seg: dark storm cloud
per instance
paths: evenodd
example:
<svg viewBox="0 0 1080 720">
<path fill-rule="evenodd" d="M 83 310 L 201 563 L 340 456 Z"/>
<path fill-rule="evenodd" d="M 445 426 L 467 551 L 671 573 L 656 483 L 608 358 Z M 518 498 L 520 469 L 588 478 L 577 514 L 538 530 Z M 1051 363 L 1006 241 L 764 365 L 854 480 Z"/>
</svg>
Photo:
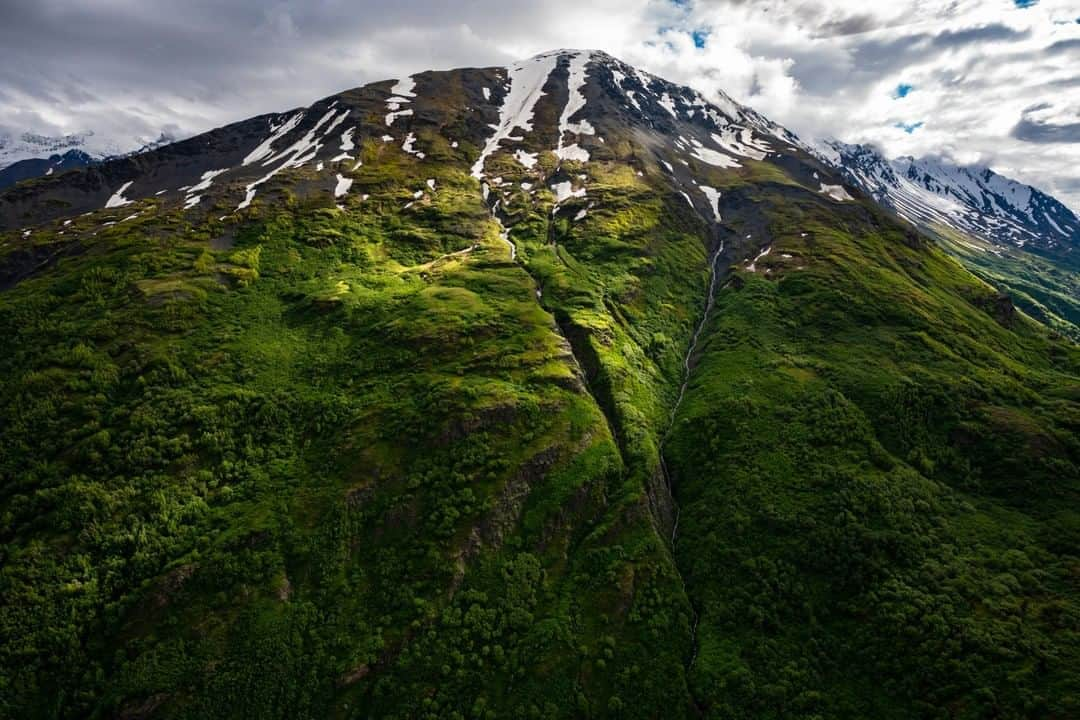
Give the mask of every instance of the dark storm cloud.
<svg viewBox="0 0 1080 720">
<path fill-rule="evenodd" d="M 873 15 L 865 14 L 834 20 L 827 21 L 818 27 L 817 35 L 821 37 L 834 37 L 863 33 L 879 28 L 880 24 Z"/>
<path fill-rule="evenodd" d="M 1080 37 L 1056 42 L 1046 48 L 1046 53 L 1054 55 L 1071 52 L 1080 51 Z"/>
<path fill-rule="evenodd" d="M 1054 108 L 1050 103 L 1040 103 L 1030 107 L 1025 110 L 1021 119 L 1014 127 L 1011 132 L 1011 136 L 1022 141 L 1034 143 L 1080 143 L 1080 113 L 1076 113 L 1076 122 L 1055 122 L 1039 119 L 1036 113 Z"/>
<path fill-rule="evenodd" d="M 1001 24 L 993 24 L 985 26 L 970 28 L 954 31 L 946 30 L 934 36 L 932 43 L 935 47 L 946 48 L 954 48 L 976 43 L 1011 41 L 1018 41 L 1030 37 L 1031 32 L 1017 30 Z"/>
<path fill-rule="evenodd" d="M 1021 120 L 1012 130 L 1011 135 L 1020 140 L 1036 143 L 1080 143 L 1080 122 L 1068 124 L 1055 124 L 1034 122 L 1029 120 Z"/>
<path fill-rule="evenodd" d="M 944 52 L 984 43 L 999 42 L 1015 42 L 1027 39 L 1031 34 L 1026 31 L 1018 31 L 1003 25 L 989 25 L 953 31 L 948 30 L 935 34 L 920 32 L 888 39 L 867 39 L 856 46 L 854 55 L 856 67 L 876 74 L 891 72 L 898 68 L 919 62 L 930 60 Z"/>
</svg>

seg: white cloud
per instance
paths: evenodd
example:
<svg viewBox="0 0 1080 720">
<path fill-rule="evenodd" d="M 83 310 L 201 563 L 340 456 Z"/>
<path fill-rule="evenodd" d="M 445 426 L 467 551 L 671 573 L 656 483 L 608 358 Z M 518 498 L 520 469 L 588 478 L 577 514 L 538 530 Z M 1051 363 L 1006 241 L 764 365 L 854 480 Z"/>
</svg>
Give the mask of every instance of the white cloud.
<svg viewBox="0 0 1080 720">
<path fill-rule="evenodd" d="M 1010 0 L 895 0 L 887 4 L 855 0 L 701 0 L 676 3 L 666 0 L 478 0 L 465 4 L 432 0 L 279 2 L 190 0 L 182 8 L 160 0 L 7 0 L 0 36 L 7 62 L 0 64 L 0 129 L 57 133 L 90 130 L 121 143 L 153 139 L 167 126 L 189 134 L 265 112 L 286 110 L 363 83 L 429 69 L 498 64 L 556 47 L 597 47 L 657 74 L 708 92 L 721 89 L 803 135 L 826 135 L 878 144 L 890 154 L 941 154 L 962 162 L 983 162 L 1008 175 L 1046 189 L 1080 208 L 1080 144 L 1075 136 L 1080 104 L 1080 26 L 1074 1 L 1046 0 L 1021 10 Z M 708 33 L 704 47 L 694 46 L 692 31 Z M 906 97 L 894 97 L 899 84 L 914 86 Z M 909 134 L 896 125 L 925 123 Z"/>
</svg>

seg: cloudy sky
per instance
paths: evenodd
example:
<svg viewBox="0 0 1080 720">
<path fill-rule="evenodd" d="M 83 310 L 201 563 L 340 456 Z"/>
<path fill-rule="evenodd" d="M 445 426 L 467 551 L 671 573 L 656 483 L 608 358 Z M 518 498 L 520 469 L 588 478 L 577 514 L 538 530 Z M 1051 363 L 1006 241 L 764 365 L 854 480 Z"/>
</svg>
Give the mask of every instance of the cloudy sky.
<svg viewBox="0 0 1080 720">
<path fill-rule="evenodd" d="M 599 48 L 663 77 L 709 92 L 720 88 L 805 137 L 827 136 L 879 145 L 889 155 L 940 155 L 963 164 L 987 164 L 1002 173 L 1043 188 L 1080 211 L 1080 2 L 1073 0 L 531 0 L 184 0 L 0 0 L 0 133 L 60 134 L 93 130 L 98 138 L 126 146 L 167 132 L 180 137 L 265 112 L 289 109 L 353 86 L 423 70 L 499 64 L 557 47 Z"/>
</svg>

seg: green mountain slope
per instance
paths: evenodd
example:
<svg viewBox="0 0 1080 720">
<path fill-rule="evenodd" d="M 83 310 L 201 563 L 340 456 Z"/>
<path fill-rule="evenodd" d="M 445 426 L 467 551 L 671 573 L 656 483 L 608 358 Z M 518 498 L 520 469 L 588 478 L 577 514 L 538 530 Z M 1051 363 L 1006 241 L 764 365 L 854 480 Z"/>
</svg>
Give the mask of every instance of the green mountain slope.
<svg viewBox="0 0 1080 720">
<path fill-rule="evenodd" d="M 1077 609 L 1075 591 L 1077 520 L 1077 348 L 1045 338 L 1042 330 L 1018 315 L 1001 314 L 993 293 L 943 254 L 883 223 L 849 224 L 847 233 L 814 208 L 764 199 L 776 240 L 753 274 L 737 270 L 720 294 L 667 454 L 682 508 L 677 559 L 700 615 L 699 652 L 691 674 L 691 689 L 716 717 L 1067 717 L 1076 713 Z"/>
<path fill-rule="evenodd" d="M 0 716 L 164 718 L 307 717 L 1067 717 L 1077 712 L 1080 350 L 1024 317 L 942 252 L 866 204 L 825 191 L 833 175 L 748 109 L 723 109 L 742 129 L 724 142 L 734 162 L 702 150 L 717 122 L 686 92 L 599 54 L 589 55 L 587 83 L 572 85 L 582 54 L 556 53 L 537 82 L 530 121 L 484 159 L 485 139 L 526 74 L 494 69 L 419 74 L 413 90 L 376 83 L 269 122 L 272 151 L 322 137 L 312 155 L 277 167 L 246 161 L 265 140 L 258 118 L 143 157 L 19 186 L 0 198 L 0 330 L 9 341 L 0 356 Z M 576 133 L 589 159 L 564 149 L 563 111 L 578 87 L 594 133 Z M 223 170 L 192 203 L 191 180 Z M 388 121 L 388 101 L 415 111 Z"/>
<path fill-rule="evenodd" d="M 969 270 L 1012 297 L 1019 308 L 1052 329 L 1076 342 L 1080 341 L 1080 270 L 1071 259 L 1048 257 L 1020 248 L 1001 248 L 971 236 L 939 226 L 935 233 L 947 251 L 958 259 Z"/>
</svg>

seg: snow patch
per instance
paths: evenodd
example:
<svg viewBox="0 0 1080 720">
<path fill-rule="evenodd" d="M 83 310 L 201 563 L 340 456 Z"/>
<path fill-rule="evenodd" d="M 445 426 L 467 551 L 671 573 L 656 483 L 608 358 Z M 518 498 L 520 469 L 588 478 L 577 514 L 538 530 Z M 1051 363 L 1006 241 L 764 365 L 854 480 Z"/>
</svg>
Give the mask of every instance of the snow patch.
<svg viewBox="0 0 1080 720">
<path fill-rule="evenodd" d="M 271 155 L 273 151 L 273 144 L 282 138 L 294 129 L 306 114 L 302 111 L 293 116 L 276 128 L 272 128 L 272 134 L 245 157 L 241 164 L 245 166 L 260 161 Z"/>
<path fill-rule="evenodd" d="M 212 184 L 214 178 L 228 170 L 228 167 L 223 169 L 211 170 L 204 172 L 200 178 L 200 182 L 193 186 L 187 188 L 184 209 L 187 210 L 192 208 L 199 204 L 201 200 L 201 193 L 209 188 Z"/>
<path fill-rule="evenodd" d="M 104 207 L 107 209 L 112 208 L 121 207 L 132 203 L 132 201 L 125 198 L 124 193 L 133 183 L 133 181 L 128 181 L 121 186 L 107 201 Z"/>
<path fill-rule="evenodd" d="M 707 198 L 713 211 L 716 222 L 721 222 L 721 215 L 719 209 L 719 202 L 721 195 L 720 191 L 712 187 L 704 185 L 698 185 L 699 188 Z"/>
<path fill-rule="evenodd" d="M 720 133 L 712 133 L 711 137 L 719 145 L 721 149 L 729 153 L 757 160 L 763 160 L 772 149 L 769 145 L 762 140 L 755 139 L 751 129 L 745 127 L 739 128 L 731 126 L 720 129 Z"/>
<path fill-rule="evenodd" d="M 344 196 L 353 184 L 353 179 L 344 177 L 340 174 L 336 174 L 336 185 L 334 191 L 334 196 L 335 198 Z"/>
<path fill-rule="evenodd" d="M 355 127 L 348 129 L 342 133 L 341 138 L 340 150 L 346 153 L 354 149 L 355 147 L 353 137 L 356 129 Z"/>
<path fill-rule="evenodd" d="M 405 152 L 415 156 L 420 159 L 425 158 L 425 153 L 415 150 L 413 146 L 416 140 L 415 133 L 410 132 L 403 143 L 402 148 Z"/>
<path fill-rule="evenodd" d="M 673 118 L 678 119 L 678 117 L 675 106 L 669 94 L 666 91 L 659 100 L 659 104 L 670 113 Z"/>
<path fill-rule="evenodd" d="M 333 130 L 343 122 L 352 110 L 347 109 L 342 111 L 340 115 L 334 119 L 324 132 L 325 135 L 329 135 Z"/>
<path fill-rule="evenodd" d="M 414 114 L 412 109 L 402 110 L 388 113 L 385 118 L 385 122 L 387 126 L 391 126 L 398 117 L 410 116 Z"/>
<path fill-rule="evenodd" d="M 741 166 L 739 162 L 730 156 L 707 147 L 701 144 L 697 139 L 693 139 L 692 142 L 694 148 L 690 155 L 701 161 L 713 166 L 723 168 L 736 168 Z"/>
<path fill-rule="evenodd" d="M 493 134 L 487 141 L 472 169 L 472 175 L 479 179 L 484 175 L 484 163 L 489 156 L 497 150 L 502 140 L 513 138 L 511 134 L 516 127 L 531 132 L 533 112 L 536 103 L 543 94 L 543 87 L 557 63 L 559 53 L 551 53 L 517 63 L 508 68 L 509 90 L 500 109 L 500 118 Z"/>
<path fill-rule="evenodd" d="M 332 108 L 299 140 L 294 143 L 288 148 L 272 156 L 262 163 L 264 167 L 280 160 L 280 164 L 263 177 L 246 186 L 244 199 L 237 207 L 237 211 L 250 206 L 258 187 L 282 171 L 291 168 L 297 168 L 313 159 L 322 145 L 313 139 L 316 133 L 338 113 Z M 345 110 L 330 124 L 326 131 L 328 133 L 348 115 L 349 111 Z"/>
<path fill-rule="evenodd" d="M 415 88 L 415 82 L 411 76 L 397 81 L 395 85 L 391 89 L 391 95 L 406 97 L 415 97 L 415 93 L 413 91 Z"/>
<path fill-rule="evenodd" d="M 585 162 L 589 161 L 590 157 L 589 152 L 575 143 L 569 146 L 560 148 L 556 151 L 556 155 L 563 160 L 567 160 Z"/>
<path fill-rule="evenodd" d="M 1050 215 L 1043 211 L 1043 215 L 1050 225 L 1052 225 L 1057 231 L 1057 232 L 1067 237 L 1068 237 L 1068 233 L 1067 233 L 1052 219 Z"/>
<path fill-rule="evenodd" d="M 264 167 L 278 161 L 288 158 L 279 169 L 286 167 L 297 167 L 312 159 L 322 145 L 314 140 L 315 134 L 337 113 L 331 108 L 303 137 L 284 150 L 270 157 L 261 163 Z"/>
<path fill-rule="evenodd" d="M 841 185 L 830 185 L 823 183 L 821 185 L 820 192 L 839 202 L 848 201 L 852 201 L 853 199 Z"/>
<path fill-rule="evenodd" d="M 551 190 L 555 193 L 556 199 L 556 205 L 560 204 L 566 200 L 575 197 L 586 197 L 586 189 L 583 187 L 577 190 L 572 190 L 572 184 L 569 180 L 550 185 Z"/>
<path fill-rule="evenodd" d="M 596 131 L 587 120 L 571 123 L 571 118 L 585 107 L 587 101 L 582 91 L 587 81 L 586 69 L 592 53 L 578 52 L 571 55 L 569 70 L 568 87 L 569 94 L 567 102 L 560 117 L 558 146 L 554 154 L 561 159 L 588 161 L 589 153 L 577 145 L 564 146 L 565 136 L 568 133 L 593 135 Z"/>
<path fill-rule="evenodd" d="M 523 166 L 528 169 L 532 169 L 537 163 L 538 153 L 529 153 L 520 149 L 514 152 L 515 159 Z"/>
<path fill-rule="evenodd" d="M 759 260 L 768 255 L 771 251 L 771 246 L 768 246 L 757 255 L 751 263 L 747 266 L 746 270 L 750 272 L 756 272 L 756 264 Z"/>
<path fill-rule="evenodd" d="M 251 185 L 246 188 L 246 194 L 244 199 L 237 207 L 237 211 L 249 207 L 256 193 L 256 185 Z"/>
</svg>

